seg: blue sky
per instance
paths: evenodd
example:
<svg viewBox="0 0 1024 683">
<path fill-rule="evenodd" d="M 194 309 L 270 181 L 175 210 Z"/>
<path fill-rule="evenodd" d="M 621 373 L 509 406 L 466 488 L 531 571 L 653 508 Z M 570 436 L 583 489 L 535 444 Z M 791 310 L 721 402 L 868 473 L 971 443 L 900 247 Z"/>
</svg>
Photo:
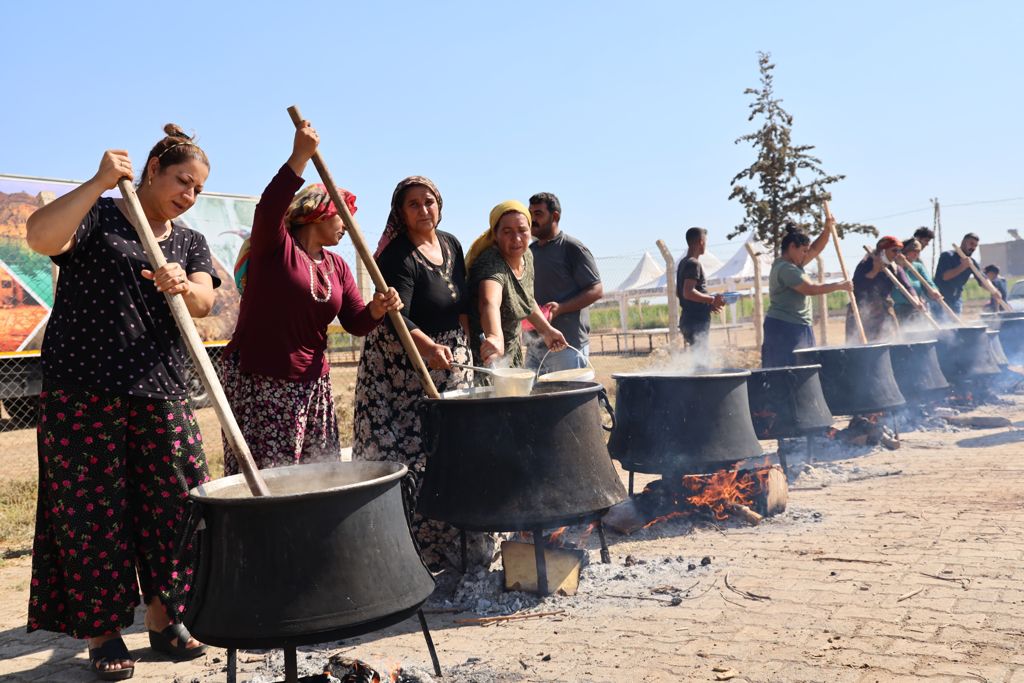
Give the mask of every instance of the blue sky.
<svg viewBox="0 0 1024 683">
<path fill-rule="evenodd" d="M 794 142 L 814 145 L 826 171 L 848 175 L 834 190 L 833 210 L 841 220 L 871 222 L 898 237 L 931 220 L 930 197 L 941 198 L 946 236 L 978 231 L 985 242 L 1007 240 L 1006 228 L 1024 228 L 1022 104 L 1024 10 L 1019 2 L 708 3 L 661 2 L 435 3 L 249 2 L 100 3 L 38 2 L 5 3 L 6 89 L 11 100 L 0 111 L 0 173 L 81 179 L 91 176 L 104 148 L 125 147 L 140 162 L 169 120 L 198 133 L 214 167 L 206 187 L 212 191 L 257 195 L 290 152 L 292 128 L 284 108 L 296 103 L 322 134 L 322 152 L 336 180 L 359 195 L 358 220 L 371 243 L 380 235 L 394 184 L 408 174 L 434 178 L 445 199 L 443 226 L 467 244 L 483 229 L 493 204 L 546 189 L 561 196 L 564 229 L 590 245 L 612 287 L 659 237 L 679 252 L 687 226 L 707 226 L 713 251 L 725 260 L 736 248 L 724 239 L 743 214 L 739 204 L 728 201 L 730 179 L 754 158 L 752 150 L 733 141 L 750 130 L 745 88 L 758 86 L 757 51 L 773 54 L 776 92 L 795 119 Z M 860 255 L 861 237 L 844 244 L 848 260 Z"/>
</svg>

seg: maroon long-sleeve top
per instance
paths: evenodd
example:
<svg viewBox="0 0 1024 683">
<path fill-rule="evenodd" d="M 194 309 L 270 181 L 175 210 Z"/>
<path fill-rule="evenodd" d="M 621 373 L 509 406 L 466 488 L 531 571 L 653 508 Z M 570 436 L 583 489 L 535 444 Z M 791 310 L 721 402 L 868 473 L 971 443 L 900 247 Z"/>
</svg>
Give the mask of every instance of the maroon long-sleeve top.
<svg viewBox="0 0 1024 683">
<path fill-rule="evenodd" d="M 286 163 L 270 182 L 256 207 L 252 229 L 246 287 L 241 302 L 238 321 L 228 351 L 238 351 L 241 371 L 294 381 L 314 381 L 329 372 L 326 354 L 328 324 L 337 316 L 347 332 L 357 336 L 366 335 L 378 324 L 363 301 L 350 269 L 340 256 L 324 249 L 324 263 L 318 264 L 321 275 L 330 270 L 331 294 L 326 302 L 315 301 L 311 293 L 310 260 L 291 235 L 284 219 L 294 194 L 302 187 L 303 181 Z M 316 294 L 323 298 L 324 288 L 320 285 Z"/>
</svg>

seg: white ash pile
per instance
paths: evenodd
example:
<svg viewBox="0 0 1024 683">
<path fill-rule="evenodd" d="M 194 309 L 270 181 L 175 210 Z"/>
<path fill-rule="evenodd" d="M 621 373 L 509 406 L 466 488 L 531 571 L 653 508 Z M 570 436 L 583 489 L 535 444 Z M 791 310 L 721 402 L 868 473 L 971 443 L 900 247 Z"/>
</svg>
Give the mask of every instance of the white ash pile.
<svg viewBox="0 0 1024 683">
<path fill-rule="evenodd" d="M 514 591 L 505 591 L 503 573 L 500 569 L 494 569 L 478 566 L 469 568 L 465 575 L 460 576 L 456 573 L 449 573 L 436 577 L 437 588 L 425 608 L 449 611 L 461 610 L 487 616 L 498 616 L 511 614 L 536 607 L 543 600 L 537 596 L 529 593 Z"/>
</svg>

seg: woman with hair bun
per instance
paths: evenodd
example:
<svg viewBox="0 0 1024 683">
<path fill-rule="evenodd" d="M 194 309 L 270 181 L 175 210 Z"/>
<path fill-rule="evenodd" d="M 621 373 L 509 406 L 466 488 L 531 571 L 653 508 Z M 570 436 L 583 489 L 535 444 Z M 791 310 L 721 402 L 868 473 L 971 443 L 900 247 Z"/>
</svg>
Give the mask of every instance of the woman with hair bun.
<svg viewBox="0 0 1024 683">
<path fill-rule="evenodd" d="M 363 301 L 350 268 L 339 255 L 326 249 L 340 243 L 346 228 L 324 184 L 312 184 L 297 192 L 304 182 L 300 175 L 318 148 L 319 136 L 307 120 L 295 132 L 292 154 L 266 187 L 256 208 L 251 236 L 235 268 L 246 276 L 237 325 L 226 351 L 222 368 L 225 390 L 243 435 L 260 468 L 340 459 L 340 442 L 326 353 L 329 324 L 337 317 L 348 333 L 361 337 L 375 329 L 389 310 L 401 310 L 402 304 L 395 289 L 376 293 L 368 305 Z M 234 450 L 225 437 L 225 474 L 239 472 Z M 355 195 L 337 188 L 351 213 L 356 213 Z"/>
<path fill-rule="evenodd" d="M 828 218 L 824 230 L 812 243 L 810 237 L 791 223 L 787 223 L 786 231 L 781 244 L 781 255 L 773 262 L 769 277 L 769 292 L 770 304 L 765 316 L 763 328 L 762 367 L 776 367 L 789 366 L 795 364 L 794 349 L 813 347 L 816 343 L 812 326 L 811 303 L 808 297 L 838 291 L 852 291 L 852 284 L 847 281 L 825 284 L 812 283 L 804 271 L 804 266 L 820 254 L 827 245 L 834 219 Z"/>
<path fill-rule="evenodd" d="M 28 219 L 26 237 L 30 248 L 51 258 L 61 269 L 41 356 L 43 372 L 38 431 L 39 485 L 27 630 L 46 629 L 89 640 L 90 668 L 100 680 L 123 680 L 132 677 L 135 664 L 119 633 L 133 622 L 140 589 L 148 607 L 145 618 L 151 646 L 177 660 L 193 659 L 206 651 L 179 622 L 194 575 L 193 545 L 179 546 L 188 490 L 209 479 L 199 428 L 185 389 L 186 349 L 163 294 L 181 296 L 192 317 L 209 314 L 218 282 L 205 237 L 175 220 L 194 204 L 210 172 L 209 162 L 203 150 L 176 125 L 167 124 L 164 137 L 149 152 L 137 190 L 138 199 L 168 263 L 154 272 L 121 200 L 101 196 L 124 178 L 134 179 L 133 166 L 125 150 L 106 150 L 95 177 L 36 211 Z"/>
</svg>

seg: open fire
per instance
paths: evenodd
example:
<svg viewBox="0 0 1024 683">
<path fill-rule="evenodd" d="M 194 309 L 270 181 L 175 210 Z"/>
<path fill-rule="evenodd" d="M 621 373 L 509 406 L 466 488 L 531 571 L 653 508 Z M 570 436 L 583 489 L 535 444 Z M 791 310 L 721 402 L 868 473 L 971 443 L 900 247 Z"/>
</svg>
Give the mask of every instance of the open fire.
<svg viewBox="0 0 1024 683">
<path fill-rule="evenodd" d="M 755 525 L 765 517 L 784 511 L 788 494 L 785 476 L 778 466 L 765 465 L 757 468 L 722 470 L 706 475 L 689 474 L 674 478 L 664 478 L 651 483 L 640 494 L 610 511 L 603 522 L 622 533 L 631 533 L 641 528 L 645 529 L 671 519 L 683 517 L 696 517 L 718 522 L 738 518 Z"/>
</svg>

